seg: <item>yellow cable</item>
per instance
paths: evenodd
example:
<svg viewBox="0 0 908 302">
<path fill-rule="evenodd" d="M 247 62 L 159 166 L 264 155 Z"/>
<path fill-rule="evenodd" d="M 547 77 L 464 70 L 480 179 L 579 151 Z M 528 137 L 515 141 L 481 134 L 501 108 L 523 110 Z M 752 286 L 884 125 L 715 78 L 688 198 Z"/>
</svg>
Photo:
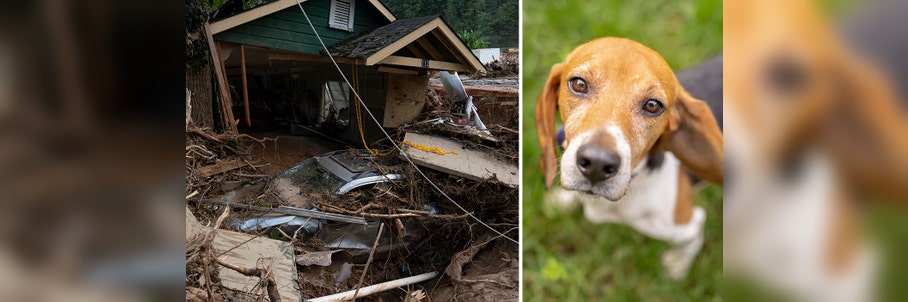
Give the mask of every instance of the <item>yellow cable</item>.
<svg viewBox="0 0 908 302">
<path fill-rule="evenodd" d="M 364 131 L 364 127 L 362 121 L 361 106 L 359 101 L 355 99 L 355 109 L 357 121 L 357 125 L 364 148 L 373 156 L 384 156 L 388 155 L 392 153 L 393 149 L 383 153 L 377 150 L 370 148 L 367 143 L 365 139 Z M 359 79 L 358 64 L 354 63 L 355 64 L 351 64 L 353 83 L 353 88 L 357 95 L 358 95 L 360 91 L 359 84 Z"/>
<path fill-rule="evenodd" d="M 415 143 L 408 141 L 403 141 L 402 144 L 406 144 L 415 148 L 422 151 L 433 153 L 441 155 L 452 154 L 457 155 L 458 153 L 459 152 L 453 151 L 446 151 L 442 149 L 435 147 L 423 145 Z"/>
</svg>

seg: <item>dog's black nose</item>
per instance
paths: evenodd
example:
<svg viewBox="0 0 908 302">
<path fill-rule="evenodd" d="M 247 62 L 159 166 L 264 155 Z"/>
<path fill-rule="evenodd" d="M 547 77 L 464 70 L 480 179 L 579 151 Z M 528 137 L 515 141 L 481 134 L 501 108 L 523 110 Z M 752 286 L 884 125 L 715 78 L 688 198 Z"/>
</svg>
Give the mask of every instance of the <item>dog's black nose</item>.
<svg viewBox="0 0 908 302">
<path fill-rule="evenodd" d="M 609 149 L 593 145 L 585 145 L 580 147 L 577 153 L 577 157 L 576 162 L 579 169 L 582 173 L 591 183 L 596 183 L 611 178 L 617 173 L 621 163 L 620 158 L 617 153 Z"/>
</svg>

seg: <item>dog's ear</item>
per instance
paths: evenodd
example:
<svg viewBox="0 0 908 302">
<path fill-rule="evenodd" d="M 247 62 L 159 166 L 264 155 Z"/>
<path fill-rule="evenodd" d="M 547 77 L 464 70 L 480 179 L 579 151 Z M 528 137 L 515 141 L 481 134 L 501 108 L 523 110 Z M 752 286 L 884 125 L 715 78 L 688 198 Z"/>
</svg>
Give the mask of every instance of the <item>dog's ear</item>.
<svg viewBox="0 0 908 302">
<path fill-rule="evenodd" d="M 704 102 L 693 97 L 679 85 L 676 102 L 670 112 L 669 123 L 664 139 L 665 148 L 670 151 L 691 171 L 700 178 L 719 184 L 723 184 L 723 143 L 722 134 L 710 109 Z"/>
<path fill-rule="evenodd" d="M 866 63 L 856 60 L 844 64 L 835 74 L 836 102 L 832 103 L 833 109 L 823 123 L 820 142 L 834 157 L 844 179 L 861 191 L 886 199 L 901 201 L 908 201 L 908 144 L 904 131 L 908 130 L 907 113 L 899 104 L 900 98 L 889 80 L 881 71 Z"/>
<path fill-rule="evenodd" d="M 541 146 L 542 156 L 540 163 L 540 167 L 544 173 L 546 188 L 550 188 L 554 180 L 557 169 L 555 148 L 556 150 L 556 138 L 554 130 L 554 125 L 561 74 L 561 64 L 555 64 L 551 69 L 550 74 L 546 82 L 542 92 L 537 102 L 535 115 L 536 127 L 539 142 Z"/>
</svg>

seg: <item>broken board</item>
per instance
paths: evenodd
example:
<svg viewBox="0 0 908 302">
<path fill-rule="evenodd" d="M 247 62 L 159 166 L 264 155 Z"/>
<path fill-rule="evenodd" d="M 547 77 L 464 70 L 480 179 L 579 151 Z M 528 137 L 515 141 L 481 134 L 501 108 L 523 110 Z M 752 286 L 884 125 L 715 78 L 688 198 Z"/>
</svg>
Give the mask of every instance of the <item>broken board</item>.
<svg viewBox="0 0 908 302">
<path fill-rule="evenodd" d="M 301 301 L 301 296 L 298 285 L 296 268 L 292 246 L 287 242 L 236 232 L 224 230 L 218 230 L 213 245 L 218 257 L 227 262 L 243 267 L 252 268 L 257 266 L 260 259 L 263 266 L 267 267 L 274 276 L 282 301 Z M 245 276 L 231 269 L 219 267 L 219 275 L 222 286 L 243 292 L 264 291 L 262 287 L 256 287 L 260 282 L 260 278 Z M 211 228 L 201 225 L 187 208 L 187 238 L 194 234 L 210 232 Z"/>
<path fill-rule="evenodd" d="M 229 161 L 225 161 L 210 165 L 198 168 L 195 172 L 195 175 L 200 178 L 207 178 L 211 176 L 233 170 L 241 167 L 245 164 L 241 160 L 235 159 Z"/>
<path fill-rule="evenodd" d="M 462 143 L 446 138 L 414 133 L 405 133 L 404 141 L 418 145 L 432 148 L 434 152 L 421 150 L 408 144 L 403 144 L 403 150 L 416 164 L 444 172 L 474 180 L 480 181 L 492 178 L 493 174 L 500 181 L 515 188 L 519 183 L 518 166 L 494 158 L 484 152 L 462 148 Z"/>
<path fill-rule="evenodd" d="M 390 74 L 388 77 L 387 105 L 385 109 L 383 124 L 384 127 L 395 128 L 414 121 L 424 109 L 426 102 L 426 96 L 428 79 L 425 77 Z"/>
<path fill-rule="evenodd" d="M 239 266 L 251 268 L 260 265 L 267 267 L 274 276 L 282 301 L 300 301 L 301 297 L 297 282 L 297 275 L 292 246 L 287 242 L 231 231 L 219 230 L 214 241 L 214 248 L 217 252 L 220 259 Z M 258 286 L 261 278 L 245 276 L 235 271 L 221 267 L 219 273 L 221 284 L 225 287 L 245 292 L 251 292 L 255 289 L 265 290 Z"/>
<path fill-rule="evenodd" d="M 204 235 L 205 231 L 204 227 L 201 224 L 191 212 L 187 205 L 186 210 L 186 238 L 187 242 L 194 237 L 198 235 Z"/>
</svg>

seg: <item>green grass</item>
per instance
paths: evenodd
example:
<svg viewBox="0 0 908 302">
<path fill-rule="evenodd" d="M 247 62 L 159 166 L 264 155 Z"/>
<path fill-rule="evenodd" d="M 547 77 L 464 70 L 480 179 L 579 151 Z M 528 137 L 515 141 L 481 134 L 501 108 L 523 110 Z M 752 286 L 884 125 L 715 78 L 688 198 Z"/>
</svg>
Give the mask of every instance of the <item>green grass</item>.
<svg viewBox="0 0 908 302">
<path fill-rule="evenodd" d="M 535 132 L 534 111 L 537 97 L 552 65 L 560 61 L 577 45 L 598 37 L 619 36 L 634 39 L 661 53 L 676 71 L 699 63 L 722 51 L 722 0 L 691 1 L 630 1 L 608 0 L 604 1 L 555 1 L 548 3 L 525 1 L 523 5 L 523 44 L 521 49 L 523 58 L 523 169 L 523 298 L 528 301 L 698 301 L 721 300 L 722 282 L 722 188 L 711 185 L 697 193 L 694 200 L 708 211 L 704 246 L 688 276 L 679 282 L 668 279 L 661 264 L 661 254 L 669 247 L 666 243 L 645 237 L 628 227 L 608 224 L 593 224 L 585 220 L 580 209 L 560 209 L 543 204 L 545 191 L 542 174 L 538 167 L 540 152 Z"/>
</svg>

